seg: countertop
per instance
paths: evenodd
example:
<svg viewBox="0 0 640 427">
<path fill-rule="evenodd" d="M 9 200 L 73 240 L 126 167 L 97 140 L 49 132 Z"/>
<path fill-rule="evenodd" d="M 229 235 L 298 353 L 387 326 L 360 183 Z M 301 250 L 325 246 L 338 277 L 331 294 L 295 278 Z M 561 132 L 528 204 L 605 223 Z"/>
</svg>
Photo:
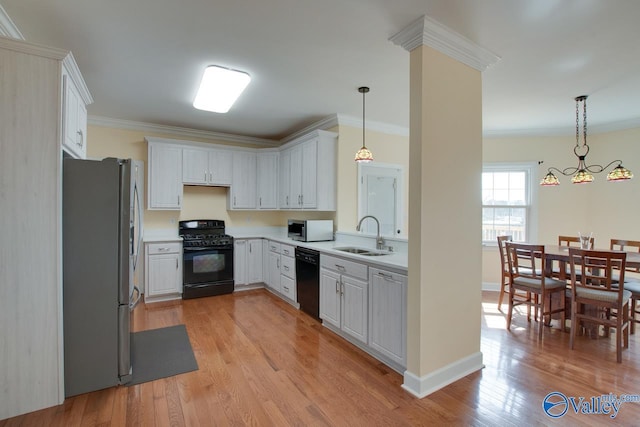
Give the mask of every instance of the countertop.
<svg viewBox="0 0 640 427">
<path fill-rule="evenodd" d="M 342 247 L 360 247 L 375 250 L 374 245 L 370 246 L 358 245 L 341 241 L 311 242 L 302 242 L 291 239 L 280 233 L 263 233 L 257 232 L 241 233 L 233 233 L 234 239 L 241 239 L 262 238 L 290 245 L 303 247 L 319 251 L 322 254 L 336 256 L 366 264 L 372 267 L 390 269 L 403 274 L 407 274 L 408 266 L 408 257 L 406 253 L 400 252 L 395 252 L 389 255 L 375 256 L 367 256 L 340 251 L 335 249 Z"/>
</svg>

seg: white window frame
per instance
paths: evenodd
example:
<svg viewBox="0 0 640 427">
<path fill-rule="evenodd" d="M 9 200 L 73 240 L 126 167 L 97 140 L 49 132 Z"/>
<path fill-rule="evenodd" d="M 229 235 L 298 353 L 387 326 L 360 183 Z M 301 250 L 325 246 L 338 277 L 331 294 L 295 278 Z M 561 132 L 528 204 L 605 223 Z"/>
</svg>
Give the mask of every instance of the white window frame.
<svg viewBox="0 0 640 427">
<path fill-rule="evenodd" d="M 483 163 L 483 172 L 526 172 L 526 195 L 529 201 L 524 206 L 526 214 L 526 226 L 525 230 L 527 243 L 536 241 L 538 218 L 538 186 L 536 184 L 538 179 L 537 172 L 537 162 L 502 162 L 498 163 Z M 509 208 L 520 206 L 500 205 L 486 205 L 482 204 L 482 210 L 486 207 L 498 208 L 502 207 Z M 489 246 L 497 246 L 497 241 L 495 240 L 483 240 L 481 244 Z"/>
</svg>

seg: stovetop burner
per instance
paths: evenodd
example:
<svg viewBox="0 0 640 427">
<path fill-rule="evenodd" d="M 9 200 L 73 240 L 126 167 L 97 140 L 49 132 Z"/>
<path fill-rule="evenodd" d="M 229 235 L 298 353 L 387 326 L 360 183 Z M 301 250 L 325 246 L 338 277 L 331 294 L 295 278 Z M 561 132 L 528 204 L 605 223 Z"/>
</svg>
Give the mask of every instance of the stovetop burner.
<svg viewBox="0 0 640 427">
<path fill-rule="evenodd" d="M 189 221 L 179 221 L 179 235 L 184 239 L 183 247 L 197 247 L 201 248 L 225 246 L 233 244 L 233 237 L 229 235 L 225 234 L 225 230 L 224 221 L 220 220 L 189 220 Z"/>
</svg>

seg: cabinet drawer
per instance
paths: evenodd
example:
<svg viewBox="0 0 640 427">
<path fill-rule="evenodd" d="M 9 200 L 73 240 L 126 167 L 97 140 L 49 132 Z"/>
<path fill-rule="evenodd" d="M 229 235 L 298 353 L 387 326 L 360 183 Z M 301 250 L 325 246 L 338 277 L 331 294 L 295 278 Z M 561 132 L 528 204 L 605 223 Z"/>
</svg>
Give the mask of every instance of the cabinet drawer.
<svg viewBox="0 0 640 427">
<path fill-rule="evenodd" d="M 177 242 L 161 242 L 157 243 L 148 243 L 148 254 L 152 255 L 154 254 L 181 253 L 181 243 Z"/>
<path fill-rule="evenodd" d="M 284 275 L 292 279 L 295 279 L 295 258 L 290 258 L 285 256 L 281 256 L 281 268 L 280 270 L 282 275 Z"/>
<path fill-rule="evenodd" d="M 294 246 L 287 245 L 285 244 L 281 244 L 281 248 L 280 253 L 285 256 L 290 257 L 294 257 L 295 255 L 295 250 Z"/>
<path fill-rule="evenodd" d="M 268 248 L 270 252 L 279 253 L 281 253 L 281 244 L 273 241 L 269 241 L 268 244 Z"/>
<path fill-rule="evenodd" d="M 353 277 L 360 278 L 364 280 L 368 280 L 368 266 L 354 262 L 341 258 L 325 255 L 321 255 L 320 260 L 321 267 L 335 271 L 341 274 L 349 275 Z"/>
<path fill-rule="evenodd" d="M 292 301 L 296 301 L 295 290 L 296 292 L 296 284 L 294 280 L 290 278 L 285 276 L 281 276 L 281 293 Z"/>
</svg>

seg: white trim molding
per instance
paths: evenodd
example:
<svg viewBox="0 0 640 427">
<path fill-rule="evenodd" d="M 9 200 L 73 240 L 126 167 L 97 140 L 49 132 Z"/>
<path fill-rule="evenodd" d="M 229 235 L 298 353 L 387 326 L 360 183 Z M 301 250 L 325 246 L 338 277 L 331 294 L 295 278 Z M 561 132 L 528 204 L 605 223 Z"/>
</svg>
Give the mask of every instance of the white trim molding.
<svg viewBox="0 0 640 427">
<path fill-rule="evenodd" d="M 410 51 L 422 45 L 426 45 L 447 55 L 481 72 L 501 59 L 499 56 L 477 44 L 440 23 L 425 15 L 409 24 L 406 28 L 389 38 L 391 42 L 404 48 L 405 50 Z"/>
<path fill-rule="evenodd" d="M 11 19 L 2 6 L 0 4 L 0 35 L 20 40 L 25 40 L 24 36 L 21 33 L 18 28 L 15 24 Z"/>
<path fill-rule="evenodd" d="M 411 394 L 418 398 L 423 398 L 432 393 L 472 373 L 484 368 L 482 352 L 477 352 L 446 366 L 424 376 L 420 377 L 406 370 L 404 373 L 404 382 L 401 387 Z"/>
</svg>

